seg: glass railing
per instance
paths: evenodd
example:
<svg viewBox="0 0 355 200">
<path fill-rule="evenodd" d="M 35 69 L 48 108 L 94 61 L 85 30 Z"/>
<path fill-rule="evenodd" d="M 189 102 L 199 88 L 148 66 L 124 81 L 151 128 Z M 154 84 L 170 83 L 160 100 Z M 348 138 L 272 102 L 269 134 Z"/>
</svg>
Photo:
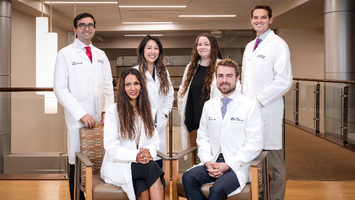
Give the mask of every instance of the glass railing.
<svg viewBox="0 0 355 200">
<path fill-rule="evenodd" d="M 37 178 L 66 178 L 68 170 L 66 139 L 66 127 L 64 117 L 63 108 L 55 100 L 55 104 L 50 110 L 50 115 L 48 112 L 51 96 L 53 96 L 53 88 L 0 88 L 1 124 L 1 143 L 9 145 L 1 146 L 2 159 L 1 168 L 1 174 L 0 178 L 17 177 L 21 174 L 28 178 L 36 177 Z M 31 173 L 33 176 L 29 176 Z"/>
<path fill-rule="evenodd" d="M 353 148 L 355 143 L 355 104 L 353 103 L 355 99 L 355 81 L 344 81 L 321 79 L 316 79 L 294 78 L 294 83 L 290 91 L 285 96 L 285 110 L 286 121 L 308 131 L 344 146 L 351 148 Z"/>
</svg>

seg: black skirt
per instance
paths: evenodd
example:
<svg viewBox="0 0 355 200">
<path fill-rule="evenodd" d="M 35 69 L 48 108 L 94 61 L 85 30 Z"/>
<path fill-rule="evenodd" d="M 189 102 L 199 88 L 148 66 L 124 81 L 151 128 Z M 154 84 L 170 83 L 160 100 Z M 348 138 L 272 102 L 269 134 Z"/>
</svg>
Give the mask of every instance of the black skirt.
<svg viewBox="0 0 355 200">
<path fill-rule="evenodd" d="M 131 164 L 132 178 L 134 190 L 135 194 L 137 198 L 139 197 L 140 193 L 150 188 L 157 180 L 160 176 L 160 180 L 162 181 L 163 187 L 165 187 L 164 173 L 157 163 L 153 161 L 150 161 L 150 162 L 146 164 L 134 163 Z"/>
</svg>

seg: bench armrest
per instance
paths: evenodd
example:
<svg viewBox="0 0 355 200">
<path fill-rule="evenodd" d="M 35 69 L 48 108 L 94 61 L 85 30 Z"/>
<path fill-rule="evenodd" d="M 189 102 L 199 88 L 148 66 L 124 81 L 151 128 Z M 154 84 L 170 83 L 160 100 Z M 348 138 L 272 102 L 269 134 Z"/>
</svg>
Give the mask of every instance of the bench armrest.
<svg viewBox="0 0 355 200">
<path fill-rule="evenodd" d="M 157 156 L 163 159 L 164 160 L 170 160 L 170 157 L 167 155 L 159 151 L 157 151 Z"/>
<path fill-rule="evenodd" d="M 196 152 L 197 151 L 197 147 L 191 147 L 177 154 L 170 159 L 175 160 L 177 160 L 188 154 L 192 152 Z"/>
<path fill-rule="evenodd" d="M 256 167 L 266 158 L 267 154 L 267 153 L 266 151 L 262 151 L 251 163 L 251 165 L 250 163 L 251 167 Z"/>
<path fill-rule="evenodd" d="M 84 153 L 79 152 L 74 153 L 76 154 L 76 156 L 81 162 L 84 166 L 88 167 L 92 167 L 93 165 L 89 159 L 83 154 Z"/>
</svg>

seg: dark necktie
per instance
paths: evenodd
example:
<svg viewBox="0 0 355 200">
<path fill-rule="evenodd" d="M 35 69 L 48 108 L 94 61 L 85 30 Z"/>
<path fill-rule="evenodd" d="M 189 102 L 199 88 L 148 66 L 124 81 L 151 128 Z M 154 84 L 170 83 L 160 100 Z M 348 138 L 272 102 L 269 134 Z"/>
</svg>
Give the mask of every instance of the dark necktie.
<svg viewBox="0 0 355 200">
<path fill-rule="evenodd" d="M 85 49 L 86 47 L 86 53 L 92 63 L 92 54 L 90 46 L 86 46 Z"/>
<path fill-rule="evenodd" d="M 227 104 L 232 100 L 228 98 L 222 98 L 222 102 L 223 104 L 221 108 L 222 116 L 222 118 L 223 120 L 226 113 L 227 109 Z"/>
<path fill-rule="evenodd" d="M 261 41 L 261 39 L 259 38 L 257 38 L 254 46 L 253 51 L 255 51 L 255 50 L 258 46 L 258 45 Z"/>
</svg>

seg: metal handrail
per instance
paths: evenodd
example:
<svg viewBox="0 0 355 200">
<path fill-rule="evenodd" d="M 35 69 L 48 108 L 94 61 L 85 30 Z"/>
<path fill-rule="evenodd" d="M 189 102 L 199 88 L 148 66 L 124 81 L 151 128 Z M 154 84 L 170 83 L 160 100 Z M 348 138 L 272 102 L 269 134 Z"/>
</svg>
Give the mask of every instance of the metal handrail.
<svg viewBox="0 0 355 200">
<path fill-rule="evenodd" d="M 300 81 L 305 81 L 318 82 L 322 82 L 337 83 L 353 84 L 355 84 L 355 81 L 341 80 L 325 79 L 321 79 L 305 78 L 293 78 L 293 80 Z"/>
<path fill-rule="evenodd" d="M 51 87 L 0 87 L 0 92 L 22 92 L 39 91 L 45 91 L 52 92 L 53 90 L 53 88 Z"/>
<path fill-rule="evenodd" d="M 299 92 L 300 88 L 299 87 L 299 81 L 303 81 L 316 82 L 314 89 L 315 101 L 315 109 L 314 116 L 313 120 L 315 125 L 314 132 L 317 136 L 321 136 L 320 132 L 320 92 L 321 94 L 320 87 L 320 82 L 327 83 L 333 83 L 346 84 L 343 87 L 344 94 L 340 95 L 341 101 L 342 101 L 341 110 L 342 115 L 341 120 L 341 125 L 340 127 L 342 136 L 341 141 L 342 145 L 351 149 L 353 148 L 351 144 L 348 143 L 348 128 L 349 117 L 348 119 L 349 111 L 349 88 L 348 84 L 355 84 L 355 81 L 342 80 L 324 79 L 301 78 L 293 78 L 294 81 L 296 81 L 296 86 L 294 90 L 295 92 L 295 97 L 294 113 L 293 111 L 294 117 L 294 125 L 299 127 L 299 97 L 300 99 Z"/>
<path fill-rule="evenodd" d="M 35 92 L 40 91 L 49 92 L 53 92 L 53 88 L 51 87 L 0 87 L 0 92 Z M 115 92 L 117 89 L 117 87 L 114 87 Z"/>
</svg>

